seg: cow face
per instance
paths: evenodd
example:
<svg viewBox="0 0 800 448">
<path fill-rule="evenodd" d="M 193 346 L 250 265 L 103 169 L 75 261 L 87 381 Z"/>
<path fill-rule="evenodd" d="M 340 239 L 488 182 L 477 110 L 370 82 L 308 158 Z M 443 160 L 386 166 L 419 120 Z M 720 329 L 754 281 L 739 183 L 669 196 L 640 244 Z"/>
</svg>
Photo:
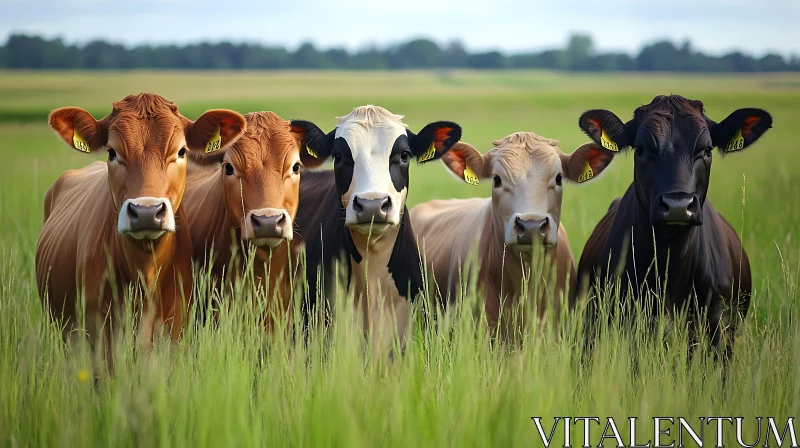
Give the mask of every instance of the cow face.
<svg viewBox="0 0 800 448">
<path fill-rule="evenodd" d="M 530 132 L 518 132 L 494 142 L 494 147 L 483 156 L 473 147 L 465 143 L 457 143 L 442 159 L 446 167 L 458 178 L 468 183 L 478 184 L 480 179 L 490 180 L 492 184 L 492 207 L 494 223 L 502 233 L 505 244 L 523 252 L 530 252 L 535 243 L 553 247 L 558 243 L 563 184 L 567 181 L 582 183 L 595 178 L 609 165 L 614 155 L 592 143 L 583 145 L 570 155 L 565 154 L 556 146 L 557 141 L 539 136 Z"/>
<path fill-rule="evenodd" d="M 702 102 L 673 95 L 657 97 L 649 104 L 636 109 L 632 120 L 624 124 L 616 115 L 606 110 L 589 110 L 580 117 L 579 125 L 595 142 L 612 151 L 634 148 L 634 183 L 639 202 L 646 210 L 654 227 L 667 226 L 673 228 L 702 225 L 702 210 L 708 190 L 713 152 L 715 146 L 721 155 L 742 150 L 757 140 L 773 124 L 770 114 L 760 109 L 739 109 L 718 124 L 705 116 Z"/>
<path fill-rule="evenodd" d="M 262 247 L 274 247 L 293 238 L 293 224 L 298 205 L 300 170 L 302 165 L 299 145 L 303 135 L 292 131 L 288 122 L 272 112 L 246 113 L 247 128 L 244 134 L 226 151 L 215 158 L 207 157 L 203 162 L 221 163 L 219 175 L 223 178 L 228 215 L 232 217 L 240 231 L 241 239 Z M 310 169 L 322 163 L 313 158 L 304 157 Z"/>
<path fill-rule="evenodd" d="M 175 232 L 175 212 L 178 208 L 185 188 L 187 151 L 208 154 L 223 150 L 240 136 L 245 127 L 244 118 L 236 112 L 224 110 L 207 111 L 195 123 L 179 114 L 176 106 L 158 95 L 139 94 L 114 103 L 112 114 L 98 121 L 83 109 L 71 107 L 54 110 L 49 118 L 50 125 L 67 144 L 80 151 L 88 153 L 105 149 L 108 155 L 108 181 L 114 205 L 118 212 L 118 232 L 137 240 L 156 240 L 166 232 Z"/>
<path fill-rule="evenodd" d="M 400 223 L 408 191 L 409 182 L 408 171 L 411 160 L 415 157 L 420 163 L 440 158 L 461 136 L 461 128 L 453 122 L 437 122 L 427 125 L 417 134 L 410 131 L 401 121 L 403 117 L 376 106 L 361 106 L 347 116 L 339 117 L 337 128 L 326 135 L 311 123 L 296 120 L 292 124 L 305 134 L 304 144 L 321 160 L 333 157 L 335 177 L 338 193 L 345 211 L 345 225 L 364 233 L 379 234 Z"/>
</svg>

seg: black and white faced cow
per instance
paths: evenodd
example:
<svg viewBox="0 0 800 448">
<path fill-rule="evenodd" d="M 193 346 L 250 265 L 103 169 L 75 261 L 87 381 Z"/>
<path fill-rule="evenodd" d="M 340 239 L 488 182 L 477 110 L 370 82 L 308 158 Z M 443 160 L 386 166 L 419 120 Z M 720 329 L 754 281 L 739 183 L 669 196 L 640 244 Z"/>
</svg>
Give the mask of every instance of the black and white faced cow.
<svg viewBox="0 0 800 448">
<path fill-rule="evenodd" d="M 655 313 L 662 305 L 668 313 L 688 306 L 691 331 L 702 330 L 727 359 L 732 355 L 732 346 L 737 322 L 746 316 L 750 302 L 751 276 L 748 258 L 734 229 L 714 208 L 707 197 L 713 154 L 724 155 L 747 148 L 772 126 L 772 118 L 765 110 L 750 108 L 738 109 L 718 124 L 706 116 L 702 102 L 672 95 L 655 97 L 650 104 L 637 108 L 632 119 L 625 123 L 608 110 L 589 110 L 580 117 L 579 125 L 595 142 L 612 151 L 634 149 L 634 180 L 622 198 L 615 200 L 586 243 L 578 268 L 579 279 L 589 280 L 592 289 L 598 293 L 617 277 L 622 281 L 622 304 L 625 310 L 636 301 L 650 300 L 649 304 L 643 303 L 646 312 Z"/>
<path fill-rule="evenodd" d="M 349 286 L 363 315 L 364 328 L 370 332 L 375 353 L 388 351 L 396 331 L 403 344 L 408 323 L 409 302 L 422 290 L 422 267 L 406 204 L 409 186 L 409 168 L 411 161 L 426 162 L 437 159 L 447 152 L 461 137 L 461 128 L 456 123 L 444 121 L 429 124 L 416 134 L 407 129 L 400 116 L 380 107 L 370 105 L 357 108 L 348 115 L 338 118 L 337 128 L 326 134 L 310 122 L 297 120 L 291 123 L 303 136 L 309 157 L 323 159 L 333 158 L 334 171 L 303 173 L 300 184 L 300 201 L 296 221 L 300 235 L 306 247 L 309 296 L 312 302 L 317 299 L 318 272 L 322 272 L 320 297 L 327 295 L 326 287 L 333 287 L 334 261 L 344 260 Z"/>
</svg>

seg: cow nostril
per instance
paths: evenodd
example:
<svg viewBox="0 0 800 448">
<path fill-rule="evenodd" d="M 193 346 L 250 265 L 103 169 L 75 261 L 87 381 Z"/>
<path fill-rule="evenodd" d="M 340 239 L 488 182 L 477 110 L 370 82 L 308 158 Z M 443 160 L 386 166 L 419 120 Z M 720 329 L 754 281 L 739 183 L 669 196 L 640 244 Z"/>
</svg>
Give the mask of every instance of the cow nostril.
<svg viewBox="0 0 800 448">
<path fill-rule="evenodd" d="M 251 214 L 250 217 L 251 224 L 254 229 L 259 228 L 261 224 L 261 223 L 255 214 Z"/>
<path fill-rule="evenodd" d="M 359 203 L 358 198 L 359 197 L 355 196 L 353 198 L 353 209 L 356 213 L 360 213 L 363 212 L 363 206 Z"/>
<path fill-rule="evenodd" d="M 663 196 L 659 196 L 658 201 L 658 205 L 662 213 L 667 213 L 670 211 L 670 207 L 666 202 Z"/>
<path fill-rule="evenodd" d="M 515 220 L 514 230 L 517 235 L 523 235 L 525 232 L 525 226 L 523 226 L 521 221 L 519 217 L 518 216 Z"/>
<path fill-rule="evenodd" d="M 687 211 L 691 213 L 696 213 L 698 208 L 697 202 L 698 204 L 697 198 L 693 196 L 694 197 L 691 197 L 687 206 Z"/>
<path fill-rule="evenodd" d="M 158 210 L 155 215 L 156 220 L 163 220 L 166 214 L 166 204 L 162 202 L 159 206 Z"/>
<path fill-rule="evenodd" d="M 280 214 L 277 219 L 276 222 L 276 223 L 278 226 L 282 225 L 285 221 L 285 214 Z"/>
<path fill-rule="evenodd" d="M 384 213 L 388 213 L 392 208 L 392 203 L 391 198 L 387 197 L 387 198 L 383 203 L 381 206 L 381 211 Z"/>
<path fill-rule="evenodd" d="M 135 220 L 138 218 L 138 214 L 133 203 L 128 203 L 127 209 L 127 213 L 130 220 Z"/>
<path fill-rule="evenodd" d="M 545 217 L 542 221 L 539 228 L 543 231 L 547 229 L 549 226 L 549 218 L 547 217 Z"/>
</svg>

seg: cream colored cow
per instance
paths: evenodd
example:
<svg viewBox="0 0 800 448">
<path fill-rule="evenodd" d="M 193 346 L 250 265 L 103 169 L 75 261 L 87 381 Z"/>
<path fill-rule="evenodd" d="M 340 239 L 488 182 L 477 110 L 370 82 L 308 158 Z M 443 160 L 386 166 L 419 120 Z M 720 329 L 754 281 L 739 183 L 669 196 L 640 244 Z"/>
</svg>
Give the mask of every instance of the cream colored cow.
<svg viewBox="0 0 800 448">
<path fill-rule="evenodd" d="M 529 298 L 537 300 L 539 318 L 550 306 L 556 313 L 567 294 L 567 288 L 575 284 L 575 262 L 561 219 L 562 191 L 564 180 L 581 183 L 592 179 L 601 173 L 612 160 L 613 154 L 592 143 L 585 144 L 568 156 L 556 146 L 557 141 L 529 132 L 518 132 L 494 142 L 492 149 L 483 156 L 470 144 L 458 143 L 441 158 L 446 167 L 458 178 L 473 184 L 484 178 L 493 183 L 492 197 L 465 199 L 436 200 L 416 206 L 411 210 L 412 224 L 428 266 L 432 271 L 441 295 L 454 301 L 459 284 L 465 277 L 463 268 L 471 252 L 477 249 L 478 273 L 478 286 L 484 295 L 487 318 L 491 327 L 495 328 L 508 306 L 520 300 L 523 289 L 523 277 L 531 274 L 531 266 L 535 266 L 532 278 L 539 277 L 538 286 L 529 288 Z"/>
</svg>

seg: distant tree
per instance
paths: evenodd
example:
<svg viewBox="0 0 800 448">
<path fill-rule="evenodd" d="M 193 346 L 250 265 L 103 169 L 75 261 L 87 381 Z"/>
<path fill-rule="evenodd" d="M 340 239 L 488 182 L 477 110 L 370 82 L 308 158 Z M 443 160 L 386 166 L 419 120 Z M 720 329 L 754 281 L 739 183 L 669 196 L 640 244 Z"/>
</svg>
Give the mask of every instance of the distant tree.
<svg viewBox="0 0 800 448">
<path fill-rule="evenodd" d="M 318 69 L 325 68 L 327 64 L 324 54 L 319 52 L 312 43 L 303 43 L 292 56 L 292 68 L 309 69 Z"/>
<path fill-rule="evenodd" d="M 394 50 L 389 52 L 389 56 L 388 60 L 391 67 L 397 69 L 420 68 L 431 68 L 440 67 L 443 59 L 442 51 L 435 42 L 426 39 L 416 39 L 398 46 Z"/>
<path fill-rule="evenodd" d="M 468 68 L 481 69 L 499 69 L 506 68 L 506 64 L 507 62 L 504 55 L 497 51 L 490 52 L 473 54 L 468 57 L 467 64 Z"/>
<path fill-rule="evenodd" d="M 789 67 L 782 57 L 778 55 L 770 53 L 762 57 L 758 62 L 758 67 L 760 71 L 773 72 L 784 71 L 788 70 Z"/>
<path fill-rule="evenodd" d="M 590 69 L 590 61 L 594 53 L 594 47 L 592 39 L 590 36 L 583 34 L 573 34 L 569 39 L 566 50 L 567 64 L 568 68 L 572 70 L 586 70 Z"/>
<path fill-rule="evenodd" d="M 375 70 L 420 68 L 425 69 L 463 67 L 479 69 L 516 69 L 541 68 L 561 70 L 628 71 L 692 71 L 713 72 L 800 71 L 800 57 L 793 55 L 787 58 L 772 53 L 759 58 L 736 51 L 719 57 L 695 51 L 687 39 L 678 46 L 670 41 L 655 42 L 644 46 L 635 57 L 622 53 L 598 53 L 589 34 L 572 34 L 564 48 L 506 55 L 497 51 L 470 53 L 459 40 L 442 47 L 429 39 L 416 39 L 387 48 L 368 47 L 352 53 L 341 47 L 320 51 L 312 43 L 305 43 L 292 52 L 283 47 L 225 42 L 202 42 L 185 45 L 143 45 L 129 47 L 101 40 L 92 41 L 82 46 L 69 45 L 60 40 L 14 33 L 0 49 L 0 67 L 15 69 L 62 69 L 79 68 L 100 70 L 144 68 L 153 69 L 319 69 L 323 68 Z"/>
<path fill-rule="evenodd" d="M 374 47 L 370 47 L 359 51 L 352 56 L 351 61 L 351 67 L 355 69 L 365 69 L 382 70 L 390 68 L 387 60 L 386 53 Z"/>
<path fill-rule="evenodd" d="M 350 67 L 350 61 L 351 57 L 346 49 L 338 48 L 333 48 L 325 51 L 325 57 L 330 64 L 331 68 L 342 69 L 346 69 Z"/>
<path fill-rule="evenodd" d="M 442 63 L 443 67 L 453 68 L 466 67 L 469 54 L 462 43 L 456 40 L 449 43 L 443 52 Z"/>
</svg>

